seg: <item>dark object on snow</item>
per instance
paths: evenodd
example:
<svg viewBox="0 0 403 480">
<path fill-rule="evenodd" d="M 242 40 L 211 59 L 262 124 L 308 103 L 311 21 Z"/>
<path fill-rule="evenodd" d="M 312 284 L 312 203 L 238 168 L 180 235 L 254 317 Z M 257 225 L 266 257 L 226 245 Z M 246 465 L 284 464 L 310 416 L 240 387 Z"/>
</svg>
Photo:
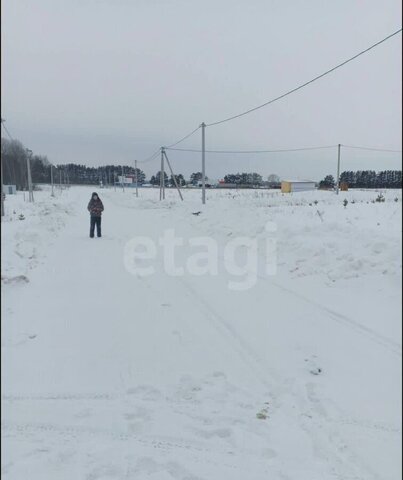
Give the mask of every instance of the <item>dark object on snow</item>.
<svg viewBox="0 0 403 480">
<path fill-rule="evenodd" d="M 199 211 L 197 212 L 192 212 L 192 214 L 197 216 L 201 214 L 203 212 Z"/>
<path fill-rule="evenodd" d="M 95 225 L 97 229 L 97 236 L 101 238 L 101 216 L 104 209 L 103 203 L 96 192 L 93 192 L 92 196 L 87 208 L 90 213 L 91 218 L 90 219 L 90 237 L 93 239 L 94 235 Z"/>
<path fill-rule="evenodd" d="M 13 277 L 1 276 L 1 282 L 4 282 L 5 284 L 14 283 L 29 283 L 29 278 L 24 275 L 19 275 Z"/>
</svg>

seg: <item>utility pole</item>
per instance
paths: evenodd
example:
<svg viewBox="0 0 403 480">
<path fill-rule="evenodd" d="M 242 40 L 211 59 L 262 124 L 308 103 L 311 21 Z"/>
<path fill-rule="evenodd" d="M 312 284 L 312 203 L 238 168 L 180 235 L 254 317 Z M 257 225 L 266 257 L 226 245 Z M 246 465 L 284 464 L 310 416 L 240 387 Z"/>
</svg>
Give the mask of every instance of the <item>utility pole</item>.
<svg viewBox="0 0 403 480">
<path fill-rule="evenodd" d="M 162 170 L 162 177 L 163 195 L 163 200 L 165 200 L 165 160 L 163 155 Z M 165 156 L 165 149 L 163 149 L 163 152 Z"/>
<path fill-rule="evenodd" d="M 164 160 L 164 155 L 165 151 L 164 147 L 161 147 L 161 163 L 160 182 L 161 187 L 160 196 L 160 200 L 163 199 L 164 201 L 165 197 L 165 179 Z"/>
<path fill-rule="evenodd" d="M 177 190 L 182 201 L 183 201 L 183 197 L 175 175 L 172 168 L 168 158 L 164 149 L 163 153 L 166 160 L 172 176 L 175 186 Z"/>
<path fill-rule="evenodd" d="M 3 159 L 1 155 L 1 158 L 1 201 L 1 216 L 3 216 L 5 215 L 4 202 L 5 198 L 4 187 L 3 165 Z M 4 121 L 5 123 L 5 121 L 2 117 L 1 120 L 1 122 L 2 126 Z"/>
<path fill-rule="evenodd" d="M 27 170 L 28 182 L 29 198 L 29 202 L 34 202 L 33 189 L 31 171 L 31 165 L 30 161 L 32 156 L 32 150 L 28 149 L 26 149 L 27 155 Z"/>
<path fill-rule="evenodd" d="M 135 160 L 135 179 L 136 193 L 136 197 L 138 197 L 138 175 L 137 160 Z"/>
<path fill-rule="evenodd" d="M 61 191 L 62 189 L 62 173 L 60 168 L 59 170 L 59 185 Z"/>
<path fill-rule="evenodd" d="M 124 168 L 122 164 L 121 168 L 122 182 L 122 190 L 124 193 Z"/>
<path fill-rule="evenodd" d="M 51 164 L 51 195 L 52 197 L 56 196 L 54 194 L 54 183 L 53 168 L 53 164 Z"/>
<path fill-rule="evenodd" d="M 341 148 L 341 144 L 338 144 L 338 156 L 337 171 L 336 188 L 336 193 L 338 196 L 339 192 L 339 188 L 340 170 L 340 166 Z"/>
<path fill-rule="evenodd" d="M 205 171 L 205 130 L 206 126 L 204 122 L 201 124 L 202 132 L 202 203 L 205 204 L 206 202 L 206 192 Z"/>
<path fill-rule="evenodd" d="M 3 216 L 5 215 L 4 202 L 4 197 L 5 195 L 4 190 L 4 186 L 3 167 L 3 161 L 1 157 L 1 216 Z"/>
<path fill-rule="evenodd" d="M 160 175 L 160 202 L 162 199 L 162 179 L 163 161 L 163 147 L 161 147 L 161 158 Z"/>
</svg>

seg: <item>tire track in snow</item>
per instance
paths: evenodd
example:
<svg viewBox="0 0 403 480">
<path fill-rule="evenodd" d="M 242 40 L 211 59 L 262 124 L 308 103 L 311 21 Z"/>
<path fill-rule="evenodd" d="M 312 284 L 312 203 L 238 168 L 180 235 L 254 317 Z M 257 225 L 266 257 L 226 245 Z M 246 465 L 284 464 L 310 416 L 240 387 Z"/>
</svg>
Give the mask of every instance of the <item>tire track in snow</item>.
<svg viewBox="0 0 403 480">
<path fill-rule="evenodd" d="M 57 425 L 53 423 L 37 423 L 29 422 L 23 423 L 7 422 L 3 422 L 1 428 L 3 432 L 24 437 L 31 435 L 44 433 L 53 434 L 58 436 L 71 437 L 73 440 L 79 437 L 87 436 L 126 442 L 131 441 L 140 446 L 164 450 L 168 452 L 179 450 L 186 452 L 201 454 L 201 453 L 217 455 L 218 454 L 228 459 L 234 458 L 233 447 L 230 451 L 216 445 L 212 449 L 208 444 L 208 440 L 204 441 L 195 440 L 194 438 L 172 437 L 151 435 L 141 436 L 128 432 L 122 432 L 118 433 L 110 430 L 99 428 L 81 426 L 65 425 Z M 248 448 L 247 453 L 261 460 L 259 452 Z"/>
<path fill-rule="evenodd" d="M 277 282 L 273 281 L 272 277 L 265 276 L 258 273 L 257 277 L 261 280 L 267 281 L 272 285 L 285 292 L 315 307 L 321 311 L 326 313 L 328 318 L 330 318 L 341 325 L 349 328 L 362 336 L 366 336 L 370 340 L 383 347 L 393 354 L 402 357 L 402 346 L 397 342 L 354 320 L 343 314 L 323 305 L 320 303 L 307 297 L 300 293 Z M 192 222 L 191 227 L 201 231 L 200 224 Z M 265 264 L 265 260 L 260 257 L 260 264 Z M 180 216 L 182 222 L 185 221 L 184 215 Z M 224 262 L 224 257 L 220 254 L 220 260 Z M 249 271 L 250 274 L 256 274 L 256 272 Z M 227 258 L 225 261 L 230 261 Z M 235 262 L 232 263 L 235 267 Z"/>
<path fill-rule="evenodd" d="M 316 448 L 318 457 L 326 459 L 327 466 L 332 470 L 331 475 L 337 478 L 353 478 L 360 480 L 371 478 L 375 480 L 381 480 L 378 474 L 372 470 L 360 456 L 350 448 L 346 451 L 346 444 L 337 424 L 328 415 L 321 401 L 308 395 L 309 402 L 320 420 L 307 423 L 301 414 L 298 419 L 300 427 L 311 439 Z M 333 310 L 307 298 L 299 293 L 273 281 L 269 278 L 258 274 L 258 278 L 267 281 L 272 285 L 303 302 L 318 310 L 326 312 L 326 316 L 351 329 L 382 346 L 392 353 L 402 355 L 398 344 L 376 332 Z M 255 375 L 262 377 L 256 370 L 261 370 L 262 362 L 258 356 L 213 307 L 199 293 L 194 290 L 190 284 L 179 277 L 178 279 L 196 301 L 201 309 L 206 312 L 207 316 L 213 324 L 219 322 L 220 328 L 214 325 L 220 333 L 226 332 L 232 339 L 232 346 L 248 364 L 254 364 Z M 295 402 L 300 404 L 300 410 L 303 411 L 300 400 L 302 392 L 298 391 L 291 395 Z M 280 380 L 280 376 L 271 370 L 272 377 Z M 363 469 L 366 473 L 366 478 L 358 474 Z M 267 386 L 271 388 L 265 379 L 260 378 Z M 347 473 L 345 465 L 350 465 Z M 328 427 L 323 429 L 325 423 Z M 316 427 L 312 430 L 313 423 Z M 333 459 L 330 463 L 329 458 Z"/>
<path fill-rule="evenodd" d="M 268 282 L 272 285 L 285 292 L 292 295 L 305 303 L 306 303 L 315 307 L 321 311 L 327 313 L 327 316 L 336 322 L 358 333 L 388 350 L 390 352 L 398 356 L 402 357 L 402 346 L 397 342 L 390 339 L 370 328 L 350 318 L 343 314 L 323 305 L 317 301 L 313 300 L 298 292 L 274 281 L 272 278 L 258 273 L 257 277 L 261 280 Z M 221 254 L 219 259 L 224 263 L 224 258 Z M 265 264 L 264 260 L 261 259 L 260 263 Z M 256 272 L 248 271 L 251 274 L 256 274 Z M 236 266 L 234 261 L 232 265 Z M 195 227 L 194 223 L 191 227 Z M 196 227 L 200 227 L 198 223 Z M 225 261 L 229 261 L 228 257 Z"/>
<path fill-rule="evenodd" d="M 273 384 L 268 381 L 266 371 L 278 382 L 280 378 L 279 374 L 272 369 L 267 369 L 263 366 L 263 362 L 257 354 L 235 330 L 225 320 L 200 294 L 196 292 L 189 282 L 185 282 L 180 276 L 178 280 L 192 297 L 198 304 L 200 309 L 210 321 L 214 328 L 226 339 L 230 338 L 233 350 L 240 356 L 248 368 L 252 368 L 257 376 L 259 381 L 262 383 L 272 391 L 273 389 Z"/>
<path fill-rule="evenodd" d="M 301 294 L 267 278 L 259 275 L 260 278 L 270 282 L 274 286 L 281 290 L 291 294 L 304 302 L 314 306 L 318 309 L 327 313 L 329 317 L 340 324 L 346 326 L 381 346 L 385 348 L 390 352 L 398 356 L 402 356 L 402 347 L 396 342 L 350 318 L 323 305 Z"/>
<path fill-rule="evenodd" d="M 371 478 L 374 480 L 381 480 L 379 476 L 365 465 L 356 453 L 350 447 L 348 452 L 345 452 L 345 443 L 340 433 L 333 430 L 338 426 L 329 417 L 321 401 L 315 396 L 309 394 L 307 396 L 312 408 L 315 410 L 320 421 L 310 422 L 309 425 L 300 414 L 298 418 L 300 427 L 312 441 L 317 451 L 316 456 L 327 459 L 327 466 L 333 470 L 332 474 L 338 478 L 355 478 L 358 480 L 367 480 Z M 265 378 L 261 378 L 261 370 L 263 362 L 257 355 L 237 333 L 227 323 L 201 295 L 194 291 L 192 287 L 181 279 L 181 282 L 207 314 L 211 321 L 219 321 L 221 328 L 216 329 L 223 335 L 222 328 L 232 337 L 233 347 L 240 355 L 246 361 L 247 365 L 254 364 L 255 373 L 259 380 L 273 391 L 273 386 L 270 385 Z M 356 471 L 365 470 L 370 477 L 356 476 L 346 476 L 344 465 L 351 465 L 353 462 Z M 288 393 L 279 389 L 281 379 L 280 375 L 271 369 L 270 374 L 277 380 L 278 384 L 276 388 L 280 396 Z M 299 404 L 300 411 L 304 410 L 300 400 L 301 396 L 301 391 L 294 392 L 290 394 L 295 403 Z M 323 428 L 324 424 L 328 424 L 331 428 Z M 315 424 L 315 431 L 311 428 L 313 423 Z M 240 345 L 238 347 L 234 345 L 234 341 Z M 329 458 L 334 458 L 330 463 Z M 340 471 L 334 471 L 335 467 Z"/>
<path fill-rule="evenodd" d="M 70 401 L 93 400 L 112 400 L 117 398 L 117 395 L 113 394 L 106 393 L 94 394 L 73 394 L 65 393 L 67 394 L 43 395 L 2 395 L 2 401 L 8 401 L 12 402 L 17 401 L 50 401 L 55 400 Z"/>
<path fill-rule="evenodd" d="M 316 444 L 316 448 L 321 448 L 322 442 L 327 441 L 332 450 L 333 458 L 337 460 L 338 464 L 339 472 L 333 472 L 334 477 L 342 479 L 349 478 L 357 478 L 357 480 L 384 480 L 381 476 L 370 467 L 366 463 L 361 454 L 358 454 L 344 439 L 347 434 L 340 430 L 341 424 L 330 416 L 327 409 L 318 395 L 316 391 L 316 385 L 312 382 L 305 383 L 306 398 L 310 403 L 312 410 L 316 412 L 317 416 L 320 420 L 311 419 L 310 422 L 316 423 L 316 434 L 313 440 Z M 345 465 L 352 466 L 357 469 L 354 475 L 346 474 Z M 301 419 L 302 428 L 309 429 L 308 421 L 305 419 Z M 323 424 L 327 424 L 327 428 L 323 430 Z M 365 477 L 360 474 L 365 471 Z M 318 443 L 319 438 L 321 439 Z"/>
</svg>

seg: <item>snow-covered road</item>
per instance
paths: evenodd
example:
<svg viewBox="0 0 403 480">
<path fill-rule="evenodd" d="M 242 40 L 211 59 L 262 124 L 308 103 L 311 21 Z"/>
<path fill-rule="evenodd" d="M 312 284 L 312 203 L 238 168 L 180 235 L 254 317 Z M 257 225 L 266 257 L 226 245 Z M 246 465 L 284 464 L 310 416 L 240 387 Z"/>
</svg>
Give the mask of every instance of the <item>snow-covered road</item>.
<svg viewBox="0 0 403 480">
<path fill-rule="evenodd" d="M 328 192 L 308 192 L 290 196 L 265 192 L 210 192 L 207 206 L 201 207 L 198 191 L 186 191 L 183 204 L 168 190 L 166 202 L 159 203 L 156 190 L 141 190 L 137 199 L 132 191 L 100 190 L 105 207 L 102 239 L 88 239 L 88 214 L 86 207 L 92 189 L 72 186 L 50 201 L 48 190 L 38 193 L 35 205 L 24 203 L 21 196 L 6 199 L 7 215 L 2 227 L 3 266 L 2 381 L 2 474 L 6 480 L 118 479 L 153 480 L 334 480 L 397 480 L 401 478 L 401 323 L 400 319 L 401 255 L 401 193 L 387 192 L 384 203 L 372 203 L 376 192 L 347 192 L 341 199 Z M 219 253 L 217 275 L 167 275 L 161 253 L 155 258 L 155 275 L 141 276 L 128 272 L 126 255 L 128 241 L 141 235 L 157 243 L 170 228 L 185 244 L 177 250 L 176 263 L 183 266 L 195 250 L 188 240 L 208 236 L 222 248 L 231 239 L 241 235 L 257 239 L 262 263 L 266 222 L 276 225 L 278 272 L 273 276 L 258 275 L 256 285 L 242 291 L 227 288 L 234 279 Z M 345 196 L 350 202 L 346 209 L 341 202 Z"/>
</svg>

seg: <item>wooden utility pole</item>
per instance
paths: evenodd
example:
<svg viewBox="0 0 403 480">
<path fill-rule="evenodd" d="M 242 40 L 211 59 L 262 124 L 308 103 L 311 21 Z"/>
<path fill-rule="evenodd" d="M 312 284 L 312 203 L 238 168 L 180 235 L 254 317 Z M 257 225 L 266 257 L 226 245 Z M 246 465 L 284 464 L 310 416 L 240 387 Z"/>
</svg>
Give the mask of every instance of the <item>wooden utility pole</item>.
<svg viewBox="0 0 403 480">
<path fill-rule="evenodd" d="M 138 197 L 138 175 L 137 160 L 135 160 L 135 179 L 136 193 L 136 197 Z"/>
<path fill-rule="evenodd" d="M 341 144 L 338 144 L 338 156 L 337 171 L 336 188 L 336 193 L 338 196 L 339 192 L 340 174 L 340 166 L 341 148 Z"/>
<path fill-rule="evenodd" d="M 28 182 L 29 198 L 29 202 L 34 202 L 33 189 L 32 179 L 31 172 L 31 164 L 32 150 L 28 149 L 26 149 L 27 155 L 27 170 Z"/>
<path fill-rule="evenodd" d="M 204 122 L 201 124 L 202 132 L 202 203 L 205 204 L 206 202 L 206 191 L 205 170 L 205 130 L 206 126 Z"/>
<path fill-rule="evenodd" d="M 178 184 L 174 173 L 164 148 L 164 155 L 171 173 L 174 183 L 181 199 L 183 202 L 183 198 L 182 193 Z"/>
</svg>

